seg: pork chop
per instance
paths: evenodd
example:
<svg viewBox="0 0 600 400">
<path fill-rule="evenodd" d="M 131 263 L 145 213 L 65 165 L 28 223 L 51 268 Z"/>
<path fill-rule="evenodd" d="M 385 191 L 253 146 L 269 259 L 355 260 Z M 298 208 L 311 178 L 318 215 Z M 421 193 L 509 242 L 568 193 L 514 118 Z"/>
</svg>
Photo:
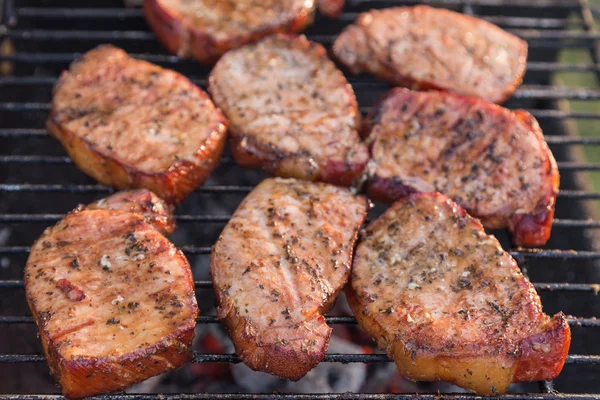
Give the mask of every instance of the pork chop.
<svg viewBox="0 0 600 400">
<path fill-rule="evenodd" d="M 60 384 L 64 395 L 69 398 L 80 398 L 123 389 L 132 384 L 179 367 L 192 358 L 191 346 L 194 335 L 195 319 L 198 313 L 191 270 L 186 258 L 141 215 L 125 211 L 81 208 L 69 214 L 55 226 L 47 229 L 32 247 L 25 269 L 24 281 L 27 299 L 34 319 L 38 327 L 45 354 L 52 373 Z"/>
<path fill-rule="evenodd" d="M 348 279 L 357 232 L 366 217 L 367 199 L 353 196 L 349 190 L 331 185 L 277 178 L 264 180 L 249 194 L 236 211 L 213 247 L 210 269 L 218 306 L 217 315 L 227 328 L 238 355 L 250 368 L 294 380 L 300 379 L 322 359 L 327 351 L 331 330 L 325 322 L 323 315 L 332 305 Z"/>
<path fill-rule="evenodd" d="M 509 226 L 515 245 L 536 246 L 544 245 L 550 236 L 559 182 L 559 175 L 555 160 L 545 141 L 538 122 L 524 110 L 511 111 L 481 99 L 440 92 L 416 92 L 405 89 L 394 89 L 375 106 L 369 118 L 369 140 L 372 159 L 369 171 L 368 193 L 373 199 L 391 202 L 411 192 L 440 191 L 455 201 L 480 220 L 487 229 L 495 229 Z"/>
<path fill-rule="evenodd" d="M 129 190 L 118 192 L 112 195 L 94 202 L 86 207 L 88 209 L 95 209 L 118 210 L 132 213 L 142 215 L 148 223 L 152 225 L 163 234 L 172 234 L 176 229 L 176 225 L 173 214 L 173 207 L 167 204 L 154 193 L 146 189 L 138 189 L 134 190 Z"/>
<path fill-rule="evenodd" d="M 514 259 L 504 251 L 494 237 L 486 234 L 478 220 L 471 217 L 459 206 L 439 193 L 413 194 L 397 202 L 380 217 L 369 224 L 357 247 L 349 286 L 346 291 L 347 299 L 359 323 L 398 366 L 403 376 L 418 381 L 444 380 L 483 395 L 505 394 L 511 382 L 552 380 L 559 374 L 565 362 L 570 344 L 570 329 L 563 314 L 559 313 L 552 318 L 543 313 L 540 300 L 532 285 L 521 273 Z"/>
<path fill-rule="evenodd" d="M 399 7 L 370 11 L 360 14 L 355 23 L 347 27 L 335 41 L 333 50 L 337 58 L 354 73 L 369 72 L 395 85 L 406 86 L 415 89 L 444 89 L 467 95 L 478 96 L 493 102 L 499 103 L 507 99 L 521 83 L 526 67 L 528 43 L 486 21 L 451 11 L 421 5 L 412 7 Z"/>
<path fill-rule="evenodd" d="M 120 188 L 148 188 L 170 203 L 180 202 L 200 184 L 206 180 L 218 162 L 226 139 L 226 120 L 205 93 L 180 74 L 143 61 L 130 58 L 124 51 L 112 46 L 103 45 L 85 54 L 82 59 L 72 64 L 70 70 L 63 73 L 54 88 L 50 115 L 47 125 L 49 132 L 60 140 L 75 164 L 87 174 L 104 184 Z"/>
<path fill-rule="evenodd" d="M 343 75 L 327 57 L 325 48 L 302 37 L 286 35 L 275 35 L 228 53 L 219 60 L 209 77 L 209 91 L 217 105 L 230 121 L 230 137 L 234 157 L 238 164 L 248 167 L 258 167 L 278 176 L 320 181 L 347 186 L 361 173 L 368 160 L 368 150 L 359 138 L 360 115 L 354 93 Z"/>
<path fill-rule="evenodd" d="M 185 58 L 192 57 L 203 63 L 212 64 L 225 52 L 277 32 L 300 32 L 314 20 L 314 0 L 204 0 L 200 1 L 180 0 L 144 0 L 144 13 L 147 21 L 159 40 L 169 52 Z"/>
</svg>

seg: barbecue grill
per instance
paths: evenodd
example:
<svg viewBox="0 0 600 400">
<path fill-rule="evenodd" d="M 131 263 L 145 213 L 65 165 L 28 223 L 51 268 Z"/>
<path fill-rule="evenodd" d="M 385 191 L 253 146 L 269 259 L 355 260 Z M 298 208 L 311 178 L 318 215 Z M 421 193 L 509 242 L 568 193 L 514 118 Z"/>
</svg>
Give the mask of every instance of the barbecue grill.
<svg viewBox="0 0 600 400">
<path fill-rule="evenodd" d="M 66 0 L 0 0 L 0 338 L 0 399 L 51 399 L 60 397 L 50 379 L 33 322 L 25 301 L 22 274 L 30 245 L 43 231 L 80 203 L 88 203 L 111 192 L 110 188 L 101 186 L 74 167 L 58 142 L 48 136 L 44 128 L 51 97 L 51 89 L 60 72 L 84 52 L 102 43 L 112 43 L 138 57 L 184 73 L 203 88 L 210 68 L 189 60 L 182 60 L 165 52 L 146 25 L 140 8 L 115 0 L 70 1 Z M 557 381 L 515 386 L 504 399 L 546 399 L 561 391 L 560 397 L 579 399 L 600 398 L 600 344 L 597 340 L 600 324 L 593 316 L 600 314 L 600 243 L 595 236 L 600 223 L 596 208 L 600 193 L 593 190 L 589 176 L 600 169 L 600 164 L 585 164 L 584 149 L 598 149 L 600 138 L 579 136 L 576 120 L 600 121 L 600 113 L 569 111 L 569 100 L 591 101 L 600 100 L 600 89 L 556 86 L 555 72 L 586 74 L 592 79 L 600 80 L 600 34 L 594 30 L 594 12 L 586 0 L 432 0 L 420 2 L 451 9 L 484 18 L 526 39 L 530 47 L 528 70 L 524 84 L 506 104 L 511 108 L 526 108 L 539 120 L 558 163 L 561 175 L 561 185 L 551 239 L 544 249 L 511 249 L 505 231 L 494 232 L 534 283 L 548 315 L 561 310 L 568 314 L 573 333 L 571 351 L 564 369 Z M 211 245 L 243 197 L 267 175 L 237 167 L 226 150 L 220 165 L 206 183 L 195 191 L 177 211 L 178 231 L 172 238 L 189 258 L 194 270 L 201 314 L 198 325 L 219 324 L 214 315 L 211 284 L 206 273 Z M 349 0 L 340 20 L 331 20 L 319 16 L 306 33 L 308 37 L 329 47 L 336 35 L 361 12 L 371 8 L 414 4 L 418 2 L 399 0 Z M 162 394 L 162 398 L 193 399 L 263 399 L 410 399 L 415 394 L 379 393 L 272 394 L 204 393 Z M 389 89 L 388 85 L 367 75 L 348 78 L 357 95 L 362 112 L 366 112 L 377 98 Z M 384 354 L 330 354 L 324 358 L 324 363 L 389 363 Z M 557 62 L 558 51 L 565 48 L 583 49 L 590 55 L 591 62 L 566 64 Z M 240 360 L 234 354 L 196 352 L 192 363 L 236 363 Z M 462 399 L 469 397 L 452 387 L 449 394 L 421 393 L 421 397 L 434 400 L 440 397 Z M 111 399 L 148 400 L 156 395 L 130 393 L 106 395 Z M 353 325 L 356 319 L 344 314 L 326 318 L 333 325 Z M 378 206 L 372 210 L 370 218 L 377 216 L 384 207 Z"/>
</svg>

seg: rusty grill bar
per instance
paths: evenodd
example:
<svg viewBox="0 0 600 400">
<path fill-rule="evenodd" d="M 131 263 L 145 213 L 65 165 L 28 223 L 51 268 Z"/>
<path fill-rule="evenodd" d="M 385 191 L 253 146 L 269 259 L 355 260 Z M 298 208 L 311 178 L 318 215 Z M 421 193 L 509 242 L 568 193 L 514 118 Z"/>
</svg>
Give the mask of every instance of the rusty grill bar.
<svg viewBox="0 0 600 400">
<path fill-rule="evenodd" d="M 143 24 L 142 10 L 135 8 L 101 7 L 98 1 L 90 8 L 20 6 L 20 1 L 0 0 L 0 41 L 9 40 L 15 43 L 15 52 L 0 52 L 0 72 L 3 63 L 14 64 L 17 74 L 20 68 L 33 72 L 20 75 L 0 76 L 0 140 L 24 143 L 30 140 L 53 141 L 41 127 L 49 106 L 49 93 L 57 78 L 55 71 L 65 68 L 71 62 L 79 58 L 84 50 L 70 51 L 63 43 L 88 49 L 105 42 L 123 46 L 129 44 L 159 47 L 152 31 L 141 29 L 44 29 L 21 27 L 20 20 L 50 21 L 63 20 L 74 21 L 80 25 L 82 21 L 114 21 Z M 594 29 L 594 14 L 587 0 L 459 0 L 419 1 L 397 0 L 348 0 L 346 10 L 339 20 L 345 25 L 352 22 L 359 12 L 374 7 L 421 4 L 445 7 L 486 19 L 524 38 L 536 54 L 566 48 L 585 49 L 593 62 L 578 64 L 534 59 L 528 61 L 528 73 L 550 73 L 554 72 L 591 73 L 600 79 L 600 34 Z M 525 107 L 542 122 L 567 123 L 576 120 L 600 120 L 600 112 L 574 112 L 555 105 L 568 100 L 591 101 L 600 100 L 600 89 L 549 86 L 529 83 L 525 81 L 509 102 L 536 104 L 534 108 Z M 47 183 L 11 182 L 0 180 L 0 204 L 7 195 L 27 196 L 63 193 L 73 197 L 88 194 L 97 196 L 109 193 L 113 190 L 96 184 L 52 183 L 51 177 Z M 370 394 L 366 393 L 320 394 L 247 394 L 195 393 L 191 394 L 164 394 L 160 397 L 185 400 L 203 399 L 415 399 L 415 394 Z M 511 253 L 526 274 L 530 260 L 552 260 L 559 265 L 576 271 L 581 262 L 600 260 L 600 249 L 588 245 L 588 249 L 511 249 Z M 0 179 L 3 168 L 21 166 L 74 168 L 69 157 L 34 151 L 21 154 L 0 154 Z M 205 88 L 208 69 L 188 60 L 183 60 L 161 52 L 129 52 L 136 57 L 178 70 L 194 68 L 198 75 L 186 73 L 194 83 Z M 600 283 L 534 282 L 535 288 L 542 294 L 599 294 Z M 0 226 L 16 224 L 51 224 L 59 220 L 64 214 L 40 210 L 35 213 L 0 212 Z M 252 189 L 252 185 L 232 181 L 225 184 L 209 183 L 197 189 L 193 195 L 244 195 Z M 558 135 L 545 137 L 553 150 L 600 146 L 600 138 Z M 179 225 L 200 224 L 224 225 L 230 218 L 229 214 L 218 215 L 208 209 L 208 213 L 182 213 L 177 215 Z M 390 362 L 384 354 L 327 354 L 323 362 L 366 363 Z M 556 218 L 553 229 L 575 231 L 600 229 L 600 219 Z M 600 200 L 600 194 L 588 187 L 561 190 L 558 208 L 563 201 L 586 202 Z M 348 78 L 358 96 L 367 91 L 384 91 L 389 86 L 371 77 L 360 76 Z M 555 396 L 553 382 L 539 382 L 540 393 L 523 393 L 498 396 L 504 399 L 542 400 Z M 560 172 L 573 175 L 600 170 L 600 164 L 560 160 L 558 164 Z M 498 15 L 506 7 L 524 8 L 542 13 L 547 8 L 557 8 L 564 14 L 560 18 L 544 16 L 514 16 Z M 0 364 L 44 362 L 42 354 L 19 354 L 18 350 L 13 354 L 0 354 Z M 239 363 L 236 354 L 217 354 L 195 353 L 193 363 L 220 362 Z M 9 315 L 11 310 L 1 310 L 0 327 L 17 324 L 33 324 L 33 319 L 27 315 Z M 600 319 L 580 316 L 568 317 L 569 325 L 575 329 L 600 328 Z M 58 400 L 62 396 L 42 394 L 0 394 L 0 400 Z M 37 120 L 35 127 L 6 127 L 2 125 L 3 116 L 22 116 Z M 3 245 L 0 241 L 0 257 L 28 255 L 30 242 L 19 245 Z M 570 354 L 565 369 L 574 364 L 600 365 L 600 355 Z M 323 33 L 317 20 L 316 26 L 307 30 L 308 38 L 330 46 L 336 34 Z M 98 397 L 109 400 L 153 400 L 157 395 L 135 394 L 115 394 Z M 210 246 L 183 245 L 179 246 L 186 255 L 206 257 L 210 254 Z M 2 93 L 22 93 L 31 90 L 48 92 L 45 99 L 12 99 Z M 19 279 L 0 279 L 0 293 L 23 289 L 23 281 Z M 419 398 L 430 400 L 445 398 L 460 400 L 474 397 L 460 393 L 448 394 L 419 394 Z M 559 397 L 573 399 L 600 399 L 600 393 L 569 393 Z M 327 316 L 328 324 L 357 324 L 353 317 Z M 52 45 L 59 51 L 20 50 L 21 45 L 27 49 L 31 43 L 45 47 Z M 218 324 L 215 316 L 203 315 L 197 318 L 197 324 Z M 196 290 L 211 290 L 213 284 L 206 280 L 196 280 Z M 222 165 L 234 165 L 232 159 L 226 156 L 222 158 Z M 361 101 L 361 112 L 367 112 L 371 105 Z M 578 331 L 574 330 L 573 339 L 577 340 Z M 566 18 L 571 13 L 580 18 Z"/>
</svg>

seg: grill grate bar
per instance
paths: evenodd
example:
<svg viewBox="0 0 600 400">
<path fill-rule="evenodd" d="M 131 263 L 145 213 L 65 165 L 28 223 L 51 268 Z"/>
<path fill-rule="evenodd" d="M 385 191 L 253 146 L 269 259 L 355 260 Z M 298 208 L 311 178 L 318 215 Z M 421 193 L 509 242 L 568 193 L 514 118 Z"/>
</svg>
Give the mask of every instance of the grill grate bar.
<svg viewBox="0 0 600 400">
<path fill-rule="evenodd" d="M 548 249 L 524 249 L 508 251 L 518 261 L 526 259 L 538 259 L 587 260 L 593 260 L 600 259 L 600 251 L 580 251 L 570 250 Z M 211 251 L 211 247 L 205 246 L 181 246 L 180 248 L 185 254 L 194 255 L 209 255 Z M 31 248 L 27 246 L 2 246 L 0 249 L 0 254 L 28 254 Z"/>
<path fill-rule="evenodd" d="M 23 18 L 94 18 L 143 18 L 143 10 L 140 8 L 112 8 L 108 7 L 96 8 L 38 7 L 21 7 L 17 9 L 17 16 Z M 501 24 L 505 23 L 511 25 L 521 26 L 525 25 L 533 27 L 539 26 L 547 28 L 554 27 L 562 27 L 568 25 L 573 26 L 577 26 L 579 21 L 570 21 L 558 18 L 539 18 L 517 17 L 493 16 L 484 16 L 481 18 L 497 24 Z M 354 20 L 358 14 L 354 12 L 345 12 L 339 17 L 343 20 Z M 449 2 L 441 2 L 447 4 Z"/>
<path fill-rule="evenodd" d="M 17 164 L 72 164 L 72 160 L 66 156 L 33 155 L 0 155 L 0 163 Z M 222 157 L 220 160 L 220 164 L 230 164 L 234 161 L 228 157 Z"/>
<path fill-rule="evenodd" d="M 136 18 L 140 19 L 143 18 L 143 11 L 139 9 L 107 8 L 74 8 L 56 7 L 52 8 L 40 7 L 22 7 L 17 10 L 17 16 L 21 18 L 87 18 L 99 19 L 104 18 L 117 19 Z M 500 26 L 510 27 L 551 28 L 580 27 L 584 24 L 580 21 L 573 21 L 557 18 L 538 18 L 516 17 L 494 16 L 482 16 L 483 19 Z M 338 18 L 343 21 L 353 21 L 359 14 L 352 12 L 345 12 Z"/>
<path fill-rule="evenodd" d="M 322 362 L 359 363 L 392 362 L 385 354 L 326 354 Z M 202 354 L 196 353 L 191 362 L 195 363 L 216 362 L 237 363 L 241 362 L 240 358 L 234 354 Z M 45 357 L 40 354 L 2 354 L 0 357 L 0 363 L 21 363 L 40 362 L 45 361 Z M 566 360 L 566 364 L 600 364 L 600 356 L 594 355 L 569 355 Z"/>
<path fill-rule="evenodd" d="M 590 292 L 596 294 L 600 291 L 600 284 L 574 283 L 532 283 L 537 291 L 552 292 L 560 291 L 573 292 Z M 0 289 L 6 288 L 7 289 L 24 289 L 24 284 L 22 280 L 0 280 Z M 212 289 L 212 282 L 207 280 L 201 280 L 199 281 L 195 281 L 195 285 L 196 289 Z"/>
<path fill-rule="evenodd" d="M 30 53 L 17 53 L 13 55 L 0 55 L 0 61 L 18 62 L 27 63 L 69 63 L 81 58 L 82 53 L 42 53 L 32 52 Z M 527 70 L 541 72 L 566 71 L 582 72 L 589 71 L 596 71 L 600 70 L 600 66 L 589 64 L 572 64 L 552 62 L 537 62 L 533 61 L 527 63 Z M 150 54 L 144 53 L 140 54 L 130 53 L 131 57 L 157 63 L 186 64 L 194 65 L 191 60 L 181 59 L 175 56 L 162 54 Z M 29 79 L 34 80 L 39 78 L 41 80 L 50 80 L 55 81 L 56 77 L 5 77 L 4 79 L 17 81 L 21 79 L 25 81 Z"/>
<path fill-rule="evenodd" d="M 113 189 L 100 185 L 85 185 L 39 184 L 0 184 L 0 192 L 4 191 L 9 192 L 58 192 L 81 193 L 108 193 L 113 192 Z M 252 186 L 230 185 L 205 185 L 197 188 L 196 193 L 249 193 L 253 188 Z M 561 190 L 558 194 L 558 198 L 579 199 L 600 199 L 600 193 L 590 192 L 575 190 Z"/>
<path fill-rule="evenodd" d="M 95 19 L 102 18 L 143 18 L 143 10 L 139 8 L 81 8 L 53 7 L 52 8 L 44 7 L 22 7 L 17 9 L 17 17 L 24 17 L 47 18 L 91 18 Z"/>
<path fill-rule="evenodd" d="M 0 128 L 0 138 L 18 138 L 41 137 L 50 137 L 45 129 L 26 129 L 20 128 L 12 129 Z"/>
<path fill-rule="evenodd" d="M 47 222 L 57 222 L 66 215 L 62 214 L 10 214 L 0 214 L 0 223 L 24 223 Z M 182 222 L 199 223 L 227 223 L 232 215 L 215 215 L 181 214 L 175 216 L 178 223 Z M 568 228 L 600 228 L 600 221 L 590 220 L 555 219 L 553 219 L 553 227 Z"/>
<path fill-rule="evenodd" d="M 555 145 L 600 145 L 600 138 L 586 137 L 549 136 L 546 136 L 545 139 L 548 144 Z M 10 129 L 4 128 L 0 128 L 0 138 L 12 138 L 45 137 L 52 138 L 45 129 L 39 129 L 31 128 L 27 129 L 19 128 Z"/>
<path fill-rule="evenodd" d="M 0 191 L 6 191 L 11 192 L 15 191 L 20 192 L 35 192 L 39 191 L 44 192 L 57 192 L 84 193 L 98 192 L 99 193 L 113 192 L 113 189 L 102 185 L 73 185 L 51 184 L 0 184 Z M 195 192 L 202 193 L 249 193 L 253 188 L 252 186 L 227 185 L 205 185 L 198 188 Z"/>
<path fill-rule="evenodd" d="M 527 109 L 533 116 L 539 119 L 545 118 L 548 119 L 567 119 L 571 118 L 576 119 L 600 119 L 600 113 L 580 112 L 574 112 L 551 109 Z M 360 111 L 365 114 L 370 111 L 370 107 L 359 107 Z M 0 102 L 0 110 L 2 106 Z"/>
<path fill-rule="evenodd" d="M 578 112 L 571 112 L 559 110 L 527 109 L 535 118 L 562 119 L 566 119 L 570 118 L 579 119 L 600 119 L 600 113 Z M 50 103 L 38 102 L 2 102 L 0 105 L 0 111 L 17 112 L 44 111 L 50 111 Z M 370 107 L 360 107 L 360 111 L 365 114 L 370 111 Z"/>
<path fill-rule="evenodd" d="M 34 155 L 0 155 L 0 164 L 72 164 L 72 160 L 68 157 L 64 156 Z M 577 163 L 571 162 L 559 162 L 557 163 L 559 170 L 580 171 L 595 171 L 600 170 L 600 164 Z M 219 163 L 224 165 L 233 163 L 232 159 L 228 157 L 222 157 Z"/>
<path fill-rule="evenodd" d="M 560 99 L 583 100 L 600 100 L 600 90 L 589 88 L 546 86 L 542 85 L 523 85 L 514 93 L 513 98 L 518 99 Z M 4 78 L 0 78 L 0 86 L 17 84 L 26 86 L 45 85 L 50 85 L 56 83 L 56 78 L 50 77 L 8 77 Z M 349 77 L 348 80 L 356 89 L 388 89 L 390 86 L 386 83 L 367 77 Z M 2 104 L 14 104 L 11 106 L 3 106 L 17 108 L 21 107 L 34 107 L 42 109 L 50 109 L 50 103 L 7 103 L 1 103 Z M 202 86 L 206 86 L 206 79 L 199 79 L 191 79 L 197 85 Z"/>
<path fill-rule="evenodd" d="M 557 145 L 600 145 L 600 138 L 577 137 L 557 136 L 545 136 L 545 139 L 548 144 Z M 1 136 L 1 130 L 0 133 Z"/>
<path fill-rule="evenodd" d="M 33 29 L 22 30 L 14 29 L 7 32 L 5 36 L 14 40 L 26 40 L 49 41 L 66 40 L 89 41 L 117 41 L 121 40 L 156 41 L 155 34 L 149 31 L 127 30 L 67 30 Z M 566 47 L 593 46 L 595 41 L 600 39 L 600 34 L 588 31 L 516 29 L 506 29 L 511 32 L 530 42 L 530 47 L 542 47 L 561 48 Z M 308 34 L 308 38 L 317 42 L 328 45 L 332 44 L 337 35 L 328 35 L 322 34 L 312 35 Z"/>
<path fill-rule="evenodd" d="M 0 223 L 11 222 L 55 222 L 66 216 L 63 214 L 0 214 Z M 228 222 L 231 217 L 230 215 L 206 215 L 184 214 L 182 215 L 176 215 L 177 222 L 213 222 L 224 223 Z M 581 221 L 584 222 L 593 222 L 591 221 Z M 599 228 L 600 226 L 600 222 L 598 222 Z"/>
<path fill-rule="evenodd" d="M 570 326 L 579 327 L 592 327 L 596 328 L 600 327 L 600 321 L 595 318 L 585 318 L 571 317 L 566 319 Z M 30 324 L 34 323 L 33 317 L 29 316 L 0 316 L 0 324 Z M 353 325 L 357 324 L 355 317 L 339 316 L 325 316 L 325 319 L 328 324 L 341 325 Z M 200 316 L 196 318 L 196 322 L 200 324 L 211 324 L 220 323 L 216 316 L 207 315 L 209 316 Z"/>
</svg>

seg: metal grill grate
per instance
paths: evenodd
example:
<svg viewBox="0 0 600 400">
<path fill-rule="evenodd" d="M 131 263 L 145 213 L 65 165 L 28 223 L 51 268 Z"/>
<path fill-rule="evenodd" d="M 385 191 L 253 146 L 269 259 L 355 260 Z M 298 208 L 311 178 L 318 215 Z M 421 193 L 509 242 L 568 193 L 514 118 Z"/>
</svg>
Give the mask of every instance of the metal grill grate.
<svg viewBox="0 0 600 400">
<path fill-rule="evenodd" d="M 121 8 L 121 1 L 85 1 L 91 8 L 82 8 L 81 3 L 64 0 L 44 1 L 0 1 L 0 331 L 16 325 L 33 330 L 33 319 L 27 315 L 21 275 L 30 244 L 44 229 L 77 205 L 105 195 L 110 189 L 96 184 L 77 170 L 57 143 L 47 135 L 43 128 L 51 96 L 51 88 L 60 72 L 87 50 L 105 41 L 120 46 L 137 57 L 180 71 L 204 88 L 209 68 L 166 54 L 146 27 L 140 8 Z M 524 107 L 539 119 L 558 162 L 562 180 L 551 242 L 543 249 L 512 249 L 511 253 L 535 284 L 549 314 L 567 307 L 581 311 L 568 319 L 573 331 L 572 351 L 556 389 L 571 392 L 560 396 L 576 399 L 600 398 L 600 384 L 592 382 L 578 389 L 577 376 L 592 377 L 600 371 L 600 354 L 600 346 L 593 343 L 600 321 L 586 316 L 600 312 L 600 300 L 595 298 L 600 289 L 600 247 L 596 243 L 596 229 L 600 228 L 600 218 L 594 219 L 600 192 L 593 191 L 588 175 L 600 170 L 600 164 L 586 163 L 582 150 L 599 151 L 600 138 L 580 137 L 573 125 L 576 120 L 600 121 L 600 111 L 570 111 L 568 101 L 590 102 L 600 100 L 600 90 L 589 87 L 565 87 L 553 85 L 553 73 L 586 74 L 600 80 L 600 34 L 595 31 L 593 12 L 586 0 L 440 0 L 420 2 L 449 8 L 486 19 L 528 40 L 531 53 L 525 83 L 506 104 L 511 108 Z M 182 228 L 200 235 L 174 239 L 187 256 L 205 264 L 215 234 L 220 231 L 239 202 L 265 174 L 257 173 L 241 179 L 240 170 L 226 153 L 210 181 L 198 189 L 178 211 L 177 220 Z M 343 26 L 353 21 L 358 13 L 370 8 L 420 3 L 406 0 L 349 0 L 345 12 L 337 22 L 320 18 L 306 31 L 308 38 L 329 46 Z M 413 394 L 225 394 L 197 393 L 188 395 L 161 395 L 181 399 L 333 399 L 410 399 Z M 349 77 L 364 113 L 390 87 L 370 76 Z M 5 347 L 0 345 L 0 367 L 11 362 L 15 369 L 24 364 L 44 362 L 42 354 L 22 351 L 18 345 Z M 390 362 L 382 354 L 328 354 L 324 362 L 360 363 Z M 557 52 L 565 47 L 586 51 L 591 61 L 583 63 L 557 63 Z M 517 393 L 500 397 L 509 399 L 545 399 L 554 395 L 554 382 L 539 382 L 539 393 Z M 195 354 L 193 362 L 240 362 L 235 354 Z M 61 396 L 37 394 L 5 394 L 0 399 L 53 399 Z M 229 213 L 217 214 L 213 205 L 223 198 L 232 200 Z M 354 317 L 329 317 L 329 324 L 356 324 Z M 155 396 L 115 394 L 105 398 L 145 400 Z M 195 285 L 199 292 L 212 290 L 210 281 L 198 280 Z M 196 320 L 200 324 L 219 323 L 213 315 L 203 315 Z M 453 393 L 442 396 L 461 400 L 469 396 Z M 439 399 L 439 394 L 421 394 L 422 399 Z M 498 236 L 507 249 L 505 233 L 499 231 Z M 596 393 L 577 394 L 583 389 Z M 581 365 L 587 366 L 585 371 L 575 368 Z"/>
</svg>

